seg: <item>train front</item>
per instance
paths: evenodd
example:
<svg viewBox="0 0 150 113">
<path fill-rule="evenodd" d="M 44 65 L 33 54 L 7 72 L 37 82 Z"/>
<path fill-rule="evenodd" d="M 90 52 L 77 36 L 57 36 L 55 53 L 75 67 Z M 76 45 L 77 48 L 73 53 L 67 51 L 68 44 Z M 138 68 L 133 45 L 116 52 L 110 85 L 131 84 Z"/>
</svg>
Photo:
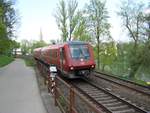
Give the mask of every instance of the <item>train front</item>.
<svg viewBox="0 0 150 113">
<path fill-rule="evenodd" d="M 69 70 L 76 76 L 77 76 L 86 75 L 84 76 L 90 75 L 94 68 L 95 68 L 95 64 L 93 50 L 91 45 L 87 43 L 83 42 L 74 42 L 76 43 L 71 43 L 69 44 L 70 56 Z"/>
</svg>

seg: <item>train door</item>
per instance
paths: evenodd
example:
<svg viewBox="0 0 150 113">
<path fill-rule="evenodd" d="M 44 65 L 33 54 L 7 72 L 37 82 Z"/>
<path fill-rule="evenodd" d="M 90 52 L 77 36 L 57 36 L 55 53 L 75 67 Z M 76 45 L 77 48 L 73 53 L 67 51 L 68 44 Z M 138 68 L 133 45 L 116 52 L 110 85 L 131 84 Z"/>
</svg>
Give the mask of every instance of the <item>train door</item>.
<svg viewBox="0 0 150 113">
<path fill-rule="evenodd" d="M 60 48 L 60 70 L 63 71 L 64 71 L 63 66 L 64 68 L 64 48 Z"/>
</svg>

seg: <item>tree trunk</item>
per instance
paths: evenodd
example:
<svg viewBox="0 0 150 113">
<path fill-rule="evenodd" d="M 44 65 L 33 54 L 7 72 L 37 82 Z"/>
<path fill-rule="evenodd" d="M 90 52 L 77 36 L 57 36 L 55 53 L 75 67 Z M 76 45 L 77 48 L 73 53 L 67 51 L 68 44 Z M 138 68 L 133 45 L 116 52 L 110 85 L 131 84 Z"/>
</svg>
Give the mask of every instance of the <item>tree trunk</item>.
<svg viewBox="0 0 150 113">
<path fill-rule="evenodd" d="M 98 38 L 97 50 L 97 57 L 98 69 L 100 68 L 100 63 L 99 65 L 100 62 L 99 50 L 100 51 L 99 45 L 100 43 Z"/>
</svg>

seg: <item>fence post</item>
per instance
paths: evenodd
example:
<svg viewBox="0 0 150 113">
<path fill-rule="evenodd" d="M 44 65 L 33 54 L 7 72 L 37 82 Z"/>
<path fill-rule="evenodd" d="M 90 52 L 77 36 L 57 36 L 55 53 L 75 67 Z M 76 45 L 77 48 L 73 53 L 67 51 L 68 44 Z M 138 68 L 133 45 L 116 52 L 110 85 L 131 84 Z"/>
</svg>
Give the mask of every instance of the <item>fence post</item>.
<svg viewBox="0 0 150 113">
<path fill-rule="evenodd" d="M 55 81 L 54 92 L 54 96 L 55 106 L 58 106 L 57 102 L 58 96 L 57 92 L 58 94 L 57 89 L 57 76 L 54 81 Z"/>
<path fill-rule="evenodd" d="M 70 100 L 69 109 L 70 113 L 74 113 L 74 112 L 72 108 L 74 107 L 75 101 L 74 102 L 75 98 L 74 93 L 74 88 L 71 87 L 70 90 Z"/>
<path fill-rule="evenodd" d="M 51 93 L 51 79 L 50 74 L 50 70 L 48 70 L 48 86 L 47 84 L 48 89 L 48 93 Z"/>
</svg>

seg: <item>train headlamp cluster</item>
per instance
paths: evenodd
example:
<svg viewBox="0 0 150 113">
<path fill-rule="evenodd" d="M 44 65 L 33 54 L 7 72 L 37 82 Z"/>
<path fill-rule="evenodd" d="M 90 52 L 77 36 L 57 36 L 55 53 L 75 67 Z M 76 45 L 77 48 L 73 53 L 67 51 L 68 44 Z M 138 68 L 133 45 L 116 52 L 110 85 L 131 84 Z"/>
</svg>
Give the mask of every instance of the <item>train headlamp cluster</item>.
<svg viewBox="0 0 150 113">
<path fill-rule="evenodd" d="M 93 65 L 90 67 L 94 68 L 96 66 Z"/>
<path fill-rule="evenodd" d="M 74 66 L 73 68 L 71 65 L 70 70 L 74 70 Z"/>
</svg>

